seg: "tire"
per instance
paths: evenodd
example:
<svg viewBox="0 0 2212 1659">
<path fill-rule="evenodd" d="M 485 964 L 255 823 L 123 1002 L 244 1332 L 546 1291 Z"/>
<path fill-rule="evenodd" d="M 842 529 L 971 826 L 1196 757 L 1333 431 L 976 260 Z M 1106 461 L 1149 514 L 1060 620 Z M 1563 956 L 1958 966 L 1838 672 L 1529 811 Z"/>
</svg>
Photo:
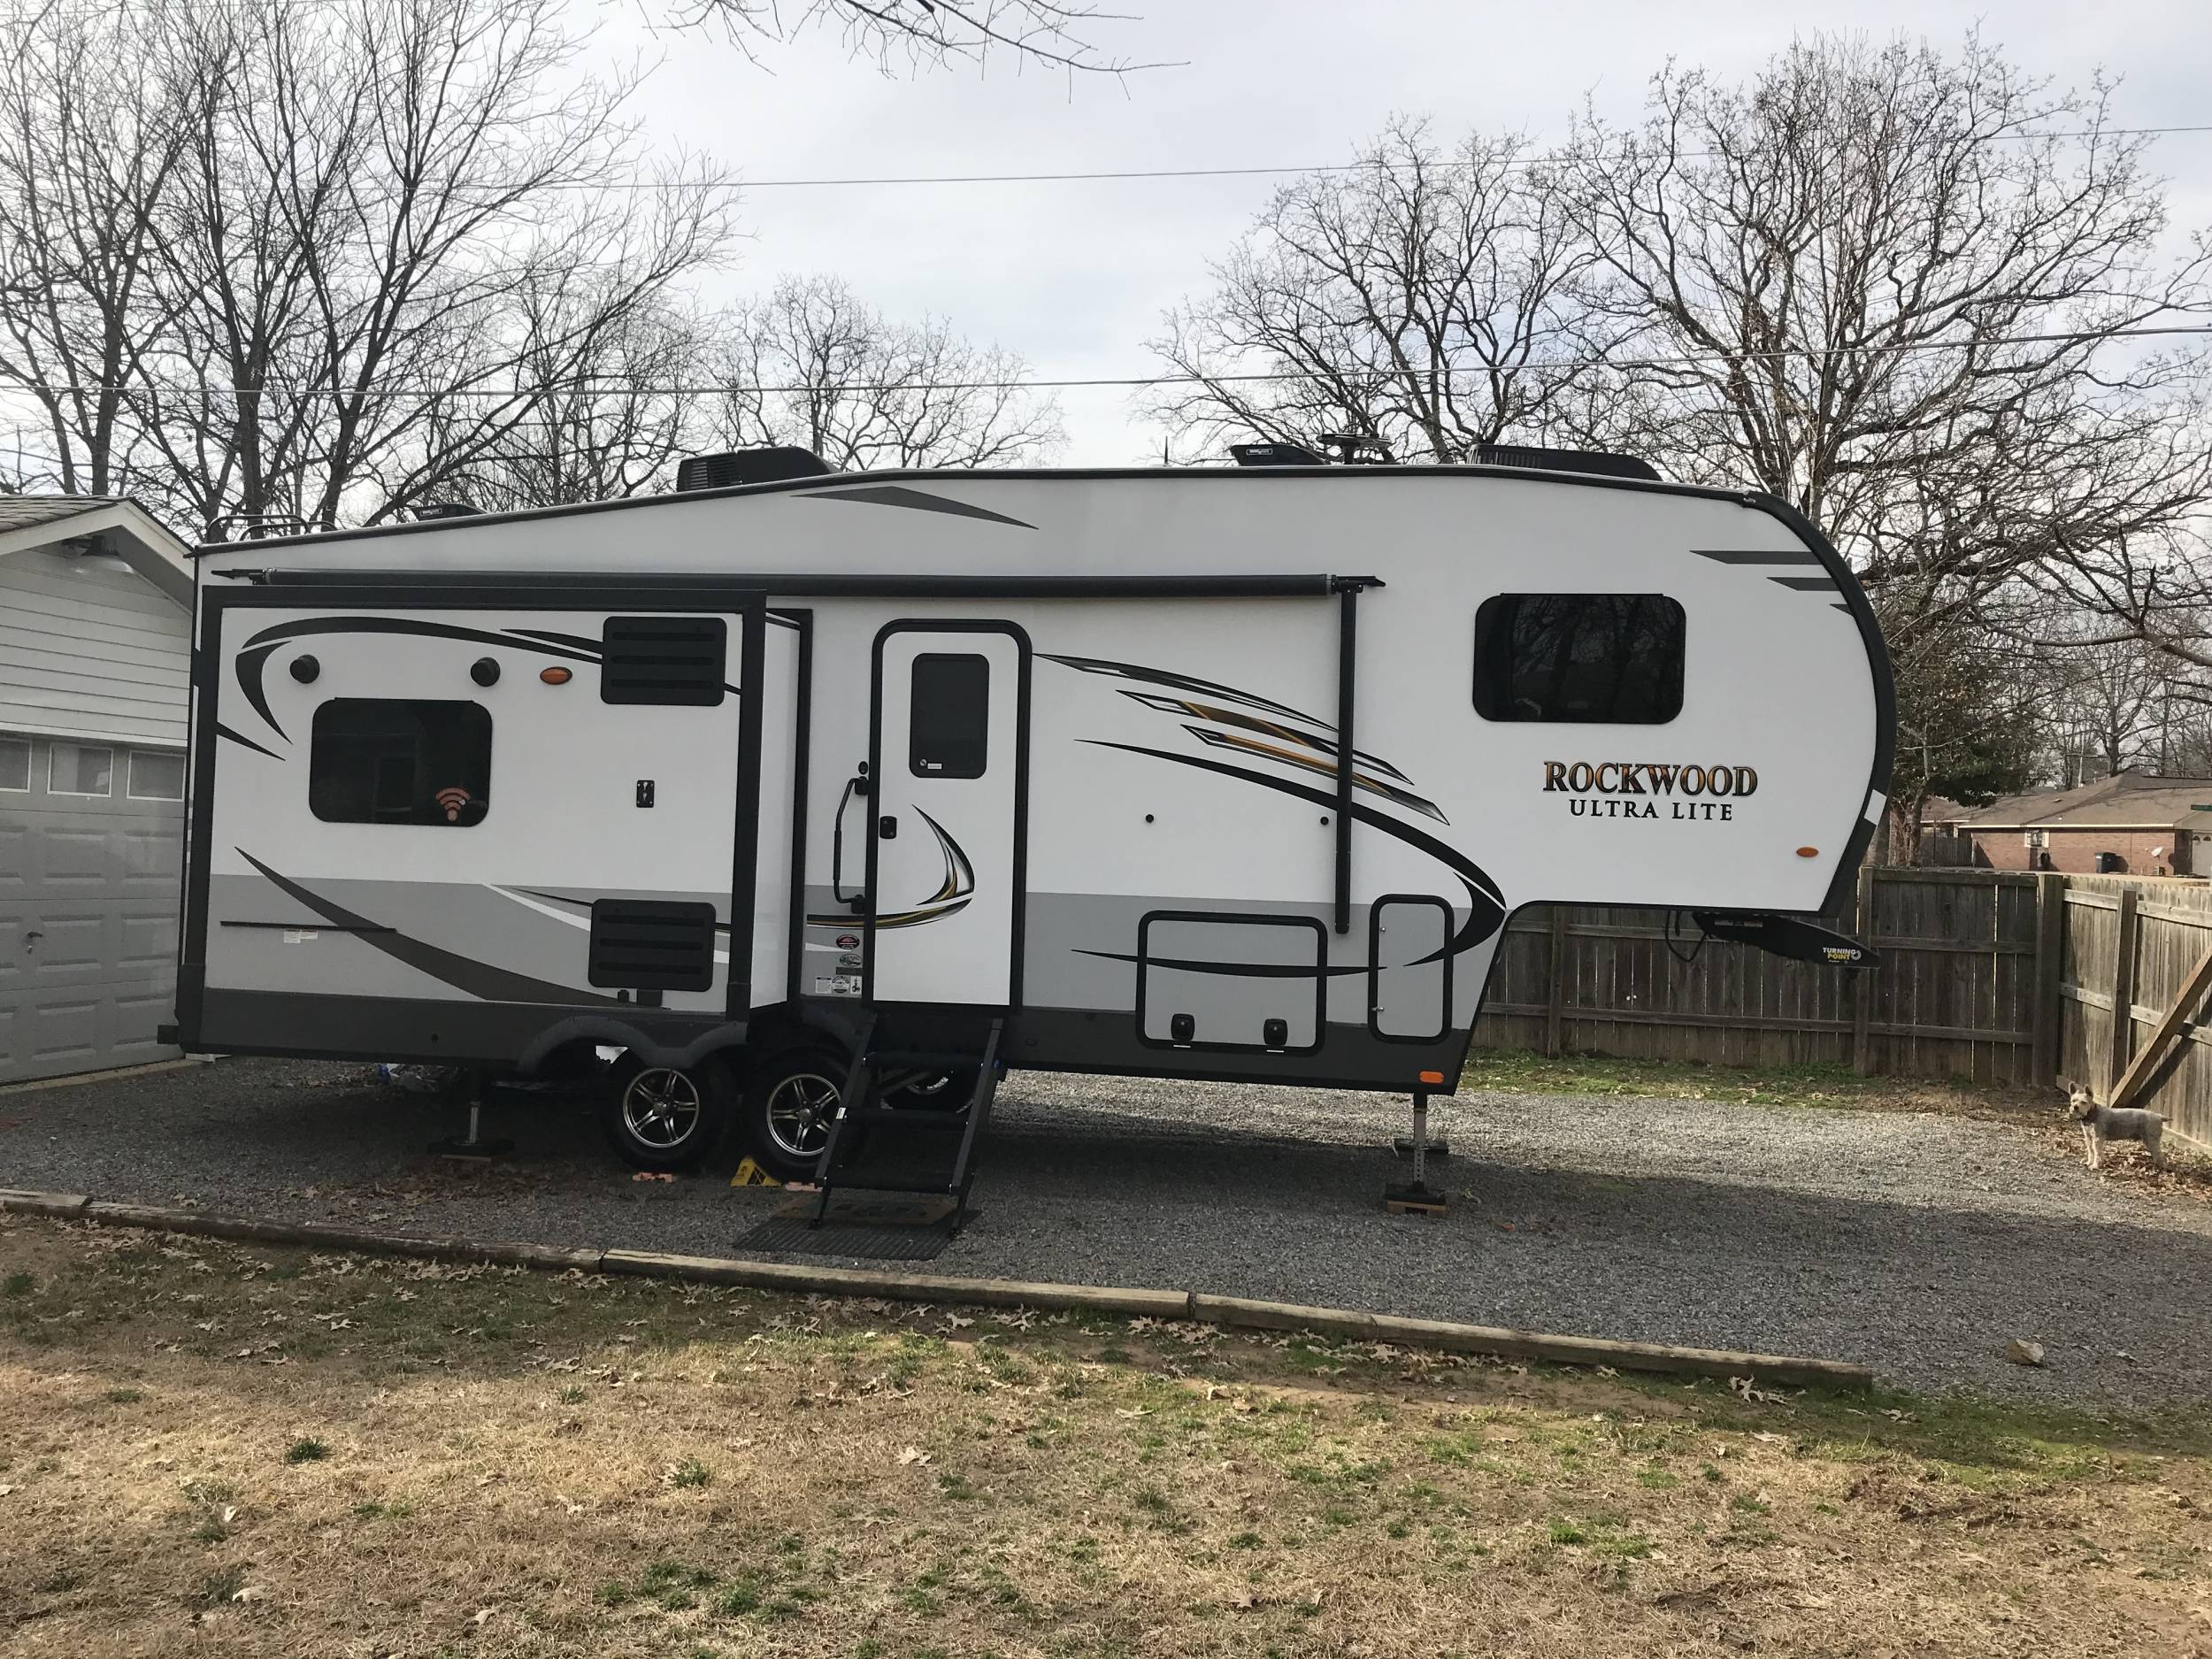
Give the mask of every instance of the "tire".
<svg viewBox="0 0 2212 1659">
<path fill-rule="evenodd" d="M 809 1180 L 814 1177 L 849 1069 L 846 1057 L 830 1049 L 809 1047 L 785 1050 L 756 1065 L 744 1093 L 741 1118 L 752 1156 L 765 1170 L 783 1180 Z"/>
<path fill-rule="evenodd" d="M 710 1156 L 726 1138 L 733 1115 L 733 1088 L 726 1066 L 714 1059 L 686 1070 L 649 1066 L 627 1053 L 611 1066 L 605 1084 L 603 1125 L 611 1147 L 623 1160 L 635 1168 L 658 1172 L 694 1171 Z"/>
</svg>

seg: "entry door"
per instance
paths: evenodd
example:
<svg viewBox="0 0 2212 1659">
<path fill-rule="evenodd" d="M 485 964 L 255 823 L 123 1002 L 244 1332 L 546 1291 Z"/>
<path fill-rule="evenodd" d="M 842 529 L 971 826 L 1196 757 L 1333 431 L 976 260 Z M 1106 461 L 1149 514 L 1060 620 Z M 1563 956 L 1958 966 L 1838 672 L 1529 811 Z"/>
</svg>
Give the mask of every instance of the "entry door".
<svg viewBox="0 0 2212 1659">
<path fill-rule="evenodd" d="M 874 665 L 872 773 L 876 780 L 870 846 L 868 995 L 874 1002 L 1011 1007 L 1018 1002 L 1018 944 L 1023 887 L 1028 647 L 1026 636 L 1010 622 L 928 622 L 893 624 L 878 637 Z"/>
</svg>

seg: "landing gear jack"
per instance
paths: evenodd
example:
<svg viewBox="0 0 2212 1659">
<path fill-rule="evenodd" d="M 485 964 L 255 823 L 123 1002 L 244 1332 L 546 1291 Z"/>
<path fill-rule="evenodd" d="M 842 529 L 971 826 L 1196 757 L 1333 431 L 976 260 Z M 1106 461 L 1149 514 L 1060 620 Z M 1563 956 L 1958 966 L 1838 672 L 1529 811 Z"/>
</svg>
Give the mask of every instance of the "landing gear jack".
<svg viewBox="0 0 2212 1659">
<path fill-rule="evenodd" d="M 1416 1214 L 1441 1217 L 1448 1212 L 1448 1195 L 1426 1185 L 1426 1158 L 1433 1153 L 1443 1156 L 1443 1147 L 1430 1142 L 1427 1132 L 1428 1095 L 1425 1090 L 1416 1090 L 1412 1096 L 1413 1127 L 1409 1147 L 1413 1163 L 1411 1183 L 1385 1187 L 1385 1210 L 1391 1214 Z"/>
<path fill-rule="evenodd" d="M 465 1136 L 446 1138 L 431 1143 L 427 1149 L 432 1155 L 464 1161 L 486 1162 L 511 1153 L 515 1144 L 511 1138 L 484 1139 L 480 1133 L 480 1117 L 487 1090 L 485 1075 L 480 1071 L 471 1071 L 467 1077 L 468 1107 L 468 1128 Z"/>
</svg>

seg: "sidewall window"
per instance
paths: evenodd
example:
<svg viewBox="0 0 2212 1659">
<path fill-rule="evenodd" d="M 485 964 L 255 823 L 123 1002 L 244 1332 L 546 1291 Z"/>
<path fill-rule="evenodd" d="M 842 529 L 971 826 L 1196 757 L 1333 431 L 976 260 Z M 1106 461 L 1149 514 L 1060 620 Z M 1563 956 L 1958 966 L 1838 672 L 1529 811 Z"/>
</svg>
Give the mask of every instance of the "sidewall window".
<svg viewBox="0 0 2212 1659">
<path fill-rule="evenodd" d="M 28 792 L 31 787 L 32 746 L 27 740 L 0 736 L 0 792 L 19 793 Z"/>
<path fill-rule="evenodd" d="M 460 700 L 341 698 L 326 701 L 315 712 L 311 749 L 309 805 L 315 817 L 322 821 L 465 828 L 481 822 L 489 810 L 493 724 L 488 710 L 475 702 Z"/>
<path fill-rule="evenodd" d="M 1680 603 L 1658 594 L 1507 594 L 1490 596 L 1477 611 L 1472 700 L 1480 717 L 1496 722 L 1652 725 L 1671 723 L 1682 710 L 1686 620 Z"/>
</svg>

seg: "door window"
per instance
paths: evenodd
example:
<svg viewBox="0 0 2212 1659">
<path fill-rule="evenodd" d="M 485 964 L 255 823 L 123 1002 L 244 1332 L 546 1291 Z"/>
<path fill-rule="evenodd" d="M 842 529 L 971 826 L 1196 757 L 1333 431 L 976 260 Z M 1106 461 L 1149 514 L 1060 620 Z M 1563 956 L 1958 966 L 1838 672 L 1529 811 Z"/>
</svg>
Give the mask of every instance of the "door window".
<svg viewBox="0 0 2212 1659">
<path fill-rule="evenodd" d="M 935 778 L 973 779 L 984 776 L 987 764 L 990 664 L 981 654 L 927 653 L 916 656 L 912 663 L 910 708 L 910 769 L 913 775 Z"/>
</svg>

